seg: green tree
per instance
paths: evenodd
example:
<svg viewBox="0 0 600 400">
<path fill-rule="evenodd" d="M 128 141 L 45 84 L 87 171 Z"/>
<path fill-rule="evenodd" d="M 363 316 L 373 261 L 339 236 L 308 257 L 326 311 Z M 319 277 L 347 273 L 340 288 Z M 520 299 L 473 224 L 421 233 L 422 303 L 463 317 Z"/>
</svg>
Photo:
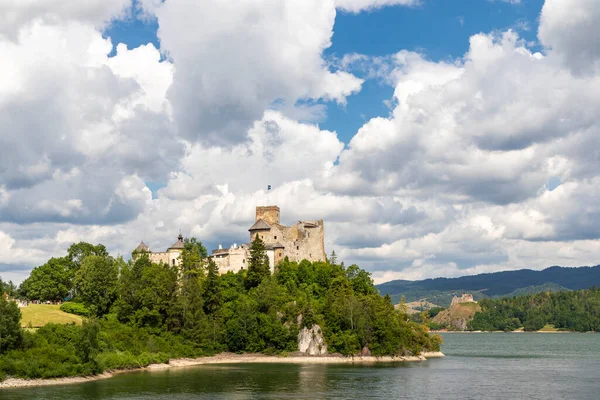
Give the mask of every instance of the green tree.
<svg viewBox="0 0 600 400">
<path fill-rule="evenodd" d="M 15 284 L 11 281 L 7 282 L 3 282 L 1 278 L 0 279 L 0 295 L 2 295 L 5 293 L 10 297 L 15 297 L 17 294 L 17 288 Z"/>
<path fill-rule="evenodd" d="M 269 261 L 266 252 L 265 245 L 257 233 L 254 240 L 252 241 L 250 249 L 250 256 L 248 262 L 248 269 L 246 277 L 246 288 L 249 289 L 258 286 L 262 281 L 270 276 L 270 270 Z"/>
<path fill-rule="evenodd" d="M 329 258 L 328 262 L 333 265 L 337 265 L 338 260 L 337 253 L 336 255 L 335 250 L 332 250 L 332 251 Z"/>
<path fill-rule="evenodd" d="M 368 294 L 377 293 L 376 289 L 371 278 L 371 274 L 364 270 L 353 264 L 346 269 L 346 273 L 352 285 L 354 292 L 362 294 Z"/>
<path fill-rule="evenodd" d="M 180 294 L 178 279 L 179 274 L 178 267 L 168 266 L 163 264 L 145 263 L 141 270 L 141 277 L 134 296 L 134 305 L 132 320 L 138 326 L 145 327 L 175 329 L 179 329 L 181 325 L 179 316 L 178 298 Z"/>
<path fill-rule="evenodd" d="M 67 259 L 72 263 L 70 266 L 72 270 L 73 274 L 80 268 L 82 263 L 85 258 L 89 256 L 94 256 L 107 257 L 110 255 L 103 244 L 93 245 L 86 242 L 80 242 L 78 243 L 73 243 L 67 251 Z"/>
<path fill-rule="evenodd" d="M 72 276 L 70 270 L 70 260 L 64 257 L 59 258 L 52 258 L 46 263 L 35 268 L 27 279 L 23 281 L 20 287 L 20 291 L 23 296 L 29 300 L 54 301 L 60 301 L 67 297 L 72 288 Z"/>
<path fill-rule="evenodd" d="M 181 324 L 184 334 L 200 344 L 205 338 L 206 324 L 206 316 L 204 312 L 204 303 L 203 283 L 205 282 L 204 275 L 204 267 L 200 261 L 198 253 L 194 250 L 189 252 L 185 249 L 182 255 L 182 259 L 183 271 L 181 281 L 181 290 L 179 296 L 179 308 L 181 311 Z M 192 262 L 189 260 L 198 260 Z"/>
<path fill-rule="evenodd" d="M 102 316 L 108 313 L 118 294 L 118 282 L 119 266 L 125 264 L 121 257 L 117 261 L 109 256 L 89 255 L 82 260 L 80 269 L 77 272 L 75 278 L 75 284 L 79 297 L 95 316 Z"/>
<path fill-rule="evenodd" d="M 12 301 L 7 301 L 2 294 L 0 297 L 0 354 L 8 350 L 16 348 L 20 345 L 22 338 L 22 331 L 20 325 L 21 314 L 16 303 Z"/>
<path fill-rule="evenodd" d="M 201 241 L 198 240 L 194 237 L 190 238 L 186 238 L 184 241 L 184 248 L 188 251 L 195 251 L 202 260 L 206 259 L 208 256 L 208 252 L 206 248 Z"/>
<path fill-rule="evenodd" d="M 222 291 L 220 283 L 218 267 L 214 261 L 210 260 L 207 267 L 208 272 L 207 274 L 207 278 L 204 283 L 204 309 L 207 314 L 213 314 L 220 308 L 222 301 Z"/>
</svg>

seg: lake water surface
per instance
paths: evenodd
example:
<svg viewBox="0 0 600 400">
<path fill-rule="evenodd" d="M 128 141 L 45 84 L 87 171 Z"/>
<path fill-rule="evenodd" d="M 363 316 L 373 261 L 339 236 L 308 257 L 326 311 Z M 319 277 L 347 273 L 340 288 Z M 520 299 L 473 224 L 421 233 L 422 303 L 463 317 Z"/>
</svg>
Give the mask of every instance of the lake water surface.
<svg viewBox="0 0 600 400">
<path fill-rule="evenodd" d="M 176 400 L 185 399 L 400 399 L 600 399 L 600 334 L 506 333 L 450 333 L 443 335 L 445 342 L 442 349 L 447 357 L 418 363 L 363 365 L 310 365 L 264 364 L 200 366 L 119 374 L 110 379 L 81 384 L 49 387 L 0 390 L 0 400 L 61 399 L 123 399 L 127 400 L 154 399 Z"/>
</svg>

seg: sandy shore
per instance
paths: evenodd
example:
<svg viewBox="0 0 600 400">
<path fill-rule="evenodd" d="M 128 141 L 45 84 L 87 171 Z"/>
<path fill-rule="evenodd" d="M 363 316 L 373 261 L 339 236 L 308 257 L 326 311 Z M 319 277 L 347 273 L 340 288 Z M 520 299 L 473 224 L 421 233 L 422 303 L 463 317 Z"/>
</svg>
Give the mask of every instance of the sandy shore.
<svg viewBox="0 0 600 400">
<path fill-rule="evenodd" d="M 110 378 L 114 375 L 111 373 L 103 373 L 103 374 L 87 377 L 68 377 L 49 379 L 34 379 L 30 380 L 17 378 L 8 378 L 2 382 L 0 382 L 0 389 L 5 388 L 31 387 L 44 386 L 49 386 L 80 383 Z"/>
<path fill-rule="evenodd" d="M 269 356 L 258 354 L 244 354 L 224 353 L 213 356 L 193 359 L 185 358 L 170 360 L 168 364 L 152 364 L 143 368 L 113 371 L 90 377 L 70 377 L 50 379 L 35 379 L 29 380 L 17 378 L 8 378 L 0 384 L 0 389 L 5 388 L 34 387 L 81 383 L 110 378 L 116 373 L 146 370 L 162 370 L 170 368 L 217 364 L 283 363 L 288 364 L 329 364 L 395 362 L 407 362 L 424 361 L 430 358 L 439 358 L 445 355 L 440 352 L 424 352 L 418 356 L 394 357 L 388 356 L 380 357 L 368 356 L 364 357 L 356 356 L 347 357 L 338 355 L 308 356 L 297 355 L 284 357 L 280 356 Z"/>
</svg>

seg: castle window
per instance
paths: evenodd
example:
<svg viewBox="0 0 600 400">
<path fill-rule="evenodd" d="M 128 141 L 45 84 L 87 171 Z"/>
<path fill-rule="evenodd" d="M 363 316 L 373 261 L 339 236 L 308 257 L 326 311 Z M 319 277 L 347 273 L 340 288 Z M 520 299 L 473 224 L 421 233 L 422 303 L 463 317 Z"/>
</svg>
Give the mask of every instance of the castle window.
<svg viewBox="0 0 600 400">
<path fill-rule="evenodd" d="M 274 240 L 277 240 L 277 236 L 274 236 Z"/>
<path fill-rule="evenodd" d="M 175 266 L 175 261 L 173 258 L 172 263 L 172 265 Z"/>
<path fill-rule="evenodd" d="M 297 250 L 299 250 L 299 246 L 297 246 Z"/>
<path fill-rule="evenodd" d="M 245 263 L 245 259 L 243 259 L 243 263 Z"/>
</svg>

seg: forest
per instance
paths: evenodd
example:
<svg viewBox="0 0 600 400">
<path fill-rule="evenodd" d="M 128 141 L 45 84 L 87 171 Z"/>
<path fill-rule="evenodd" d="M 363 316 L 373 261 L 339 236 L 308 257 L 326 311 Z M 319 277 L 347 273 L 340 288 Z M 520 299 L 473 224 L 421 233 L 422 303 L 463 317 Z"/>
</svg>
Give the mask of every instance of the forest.
<svg viewBox="0 0 600 400">
<path fill-rule="evenodd" d="M 584 290 L 538 293 L 538 294 L 493 300 L 485 299 L 479 301 L 482 310 L 475 315 L 468 325 L 468 330 L 497 331 L 510 331 L 522 328 L 526 331 L 536 331 L 541 329 L 549 323 L 559 330 L 575 331 L 579 332 L 600 331 L 600 288 L 593 288 Z"/>
<path fill-rule="evenodd" d="M 62 305 L 61 310 L 86 316 L 82 326 L 49 324 L 35 331 L 21 329 L 20 313 L 15 302 L 0 298 L 0 381 L 6 377 L 43 378 L 97 374 L 107 370 L 139 367 L 180 357 L 197 357 L 226 351 L 289 355 L 298 350 L 298 334 L 300 329 L 318 324 L 323 331 L 329 352 L 350 355 L 358 354 L 366 347 L 374 356 L 418 354 L 423 351 L 439 350 L 441 337 L 429 334 L 425 325 L 409 321 L 405 313 L 395 309 L 389 296 L 382 297 L 375 288 L 369 273 L 354 265 L 346 267 L 333 257 L 325 262 L 298 262 L 282 261 L 271 274 L 263 243 L 258 237 L 252 242 L 248 270 L 220 275 L 217 266 L 208 258 L 205 247 L 194 238 L 186 239 L 179 267 L 151 263 L 146 253 L 133 254 L 132 260 L 111 257 L 104 246 L 85 243 L 72 244 L 65 257 L 55 258 L 36 268 L 14 293 L 20 299 L 47 301 L 70 300 Z"/>
</svg>

